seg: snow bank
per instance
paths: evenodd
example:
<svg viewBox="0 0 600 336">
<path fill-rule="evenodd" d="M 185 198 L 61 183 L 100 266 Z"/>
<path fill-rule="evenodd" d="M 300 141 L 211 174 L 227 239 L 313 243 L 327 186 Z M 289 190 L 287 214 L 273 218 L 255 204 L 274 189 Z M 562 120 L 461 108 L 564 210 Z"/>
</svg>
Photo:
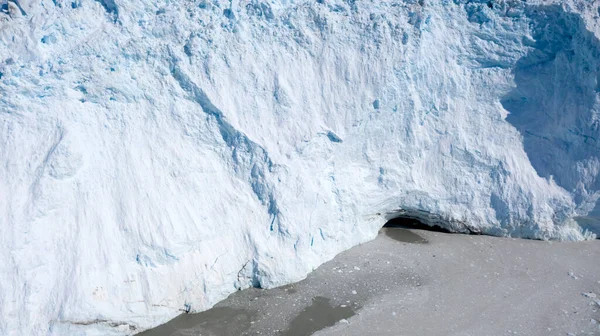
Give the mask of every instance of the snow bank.
<svg viewBox="0 0 600 336">
<path fill-rule="evenodd" d="M 572 220 L 591 211 L 600 195 L 598 142 L 600 51 L 597 1 L 477 1 L 455 0 L 357 1 L 351 0 L 285 1 L 11 0 L 0 3 L 0 269 L 0 335 L 130 334 L 158 325 L 184 311 L 203 311 L 235 290 L 251 286 L 270 287 L 296 281 L 340 251 L 373 238 L 388 218 L 399 215 L 415 217 L 459 231 L 530 238 L 579 240 L 593 237 Z M 593 223 L 587 229 L 600 231 Z"/>
</svg>

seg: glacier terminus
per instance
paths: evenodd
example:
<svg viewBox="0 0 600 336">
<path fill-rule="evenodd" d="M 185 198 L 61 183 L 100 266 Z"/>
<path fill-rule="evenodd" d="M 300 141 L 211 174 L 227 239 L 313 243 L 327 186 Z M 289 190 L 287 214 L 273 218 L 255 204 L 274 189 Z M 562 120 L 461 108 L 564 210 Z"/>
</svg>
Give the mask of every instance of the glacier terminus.
<svg viewBox="0 0 600 336">
<path fill-rule="evenodd" d="M 390 217 L 407 217 L 458 232 L 547 240 L 587 240 L 600 233 L 600 224 L 588 218 L 600 196 L 600 0 L 161 0 L 1 0 L 0 5 L 0 289 L 0 335 L 131 335 L 163 323 L 182 313 L 206 310 L 234 291 L 250 287 L 270 288 L 298 281 L 343 250 L 371 240 Z"/>
</svg>

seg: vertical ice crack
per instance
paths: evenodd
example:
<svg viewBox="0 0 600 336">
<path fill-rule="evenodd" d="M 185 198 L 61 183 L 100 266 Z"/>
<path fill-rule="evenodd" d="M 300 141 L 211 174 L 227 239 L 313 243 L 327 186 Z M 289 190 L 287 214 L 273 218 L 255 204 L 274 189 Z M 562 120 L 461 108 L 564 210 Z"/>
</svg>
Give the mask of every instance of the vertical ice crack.
<svg viewBox="0 0 600 336">
<path fill-rule="evenodd" d="M 279 211 L 272 187 L 269 183 L 264 173 L 273 171 L 273 163 L 269 157 L 265 149 L 250 139 L 243 133 L 231 125 L 225 118 L 221 110 L 216 107 L 210 100 L 204 91 L 193 82 L 193 80 L 181 69 L 175 56 L 171 56 L 170 67 L 171 74 L 181 88 L 188 94 L 188 98 L 202 107 L 202 111 L 211 117 L 216 121 L 219 132 L 223 140 L 232 151 L 232 159 L 235 171 L 239 176 L 249 182 L 253 192 L 267 209 L 271 219 L 270 230 L 274 231 L 276 226 L 280 231 L 279 224 Z"/>
</svg>

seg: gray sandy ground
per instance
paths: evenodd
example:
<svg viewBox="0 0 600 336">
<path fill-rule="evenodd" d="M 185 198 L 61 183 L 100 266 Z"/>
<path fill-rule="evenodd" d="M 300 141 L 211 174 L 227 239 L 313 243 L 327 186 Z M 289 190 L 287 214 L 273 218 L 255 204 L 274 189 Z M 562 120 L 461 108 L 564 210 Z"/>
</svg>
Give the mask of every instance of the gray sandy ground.
<svg viewBox="0 0 600 336">
<path fill-rule="evenodd" d="M 548 242 L 479 236 L 456 235 L 429 231 L 385 228 L 375 240 L 344 252 L 309 275 L 307 279 L 298 283 L 270 290 L 251 289 L 235 293 L 212 309 L 199 314 L 185 314 L 164 325 L 140 334 L 146 336 L 203 335 L 272 335 L 295 336 L 311 335 L 328 336 L 349 335 L 600 335 L 600 241 L 582 242 Z"/>
</svg>

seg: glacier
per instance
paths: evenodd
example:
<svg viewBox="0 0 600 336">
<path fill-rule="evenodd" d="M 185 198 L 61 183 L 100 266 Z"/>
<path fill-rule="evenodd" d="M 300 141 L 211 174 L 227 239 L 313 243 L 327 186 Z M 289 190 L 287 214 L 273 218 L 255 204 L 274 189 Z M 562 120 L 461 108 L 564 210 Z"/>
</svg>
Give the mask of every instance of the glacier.
<svg viewBox="0 0 600 336">
<path fill-rule="evenodd" d="M 229 0 L 1 0 L 0 8 L 0 335 L 129 335 L 156 326 L 182 313 L 203 311 L 234 291 L 252 286 L 269 288 L 297 281 L 339 252 L 372 239 L 388 219 L 401 215 L 456 231 L 539 239 L 576 240 L 593 239 L 600 231 L 597 221 L 575 222 L 598 207 L 600 161 L 600 1 L 439 0 Z"/>
</svg>

